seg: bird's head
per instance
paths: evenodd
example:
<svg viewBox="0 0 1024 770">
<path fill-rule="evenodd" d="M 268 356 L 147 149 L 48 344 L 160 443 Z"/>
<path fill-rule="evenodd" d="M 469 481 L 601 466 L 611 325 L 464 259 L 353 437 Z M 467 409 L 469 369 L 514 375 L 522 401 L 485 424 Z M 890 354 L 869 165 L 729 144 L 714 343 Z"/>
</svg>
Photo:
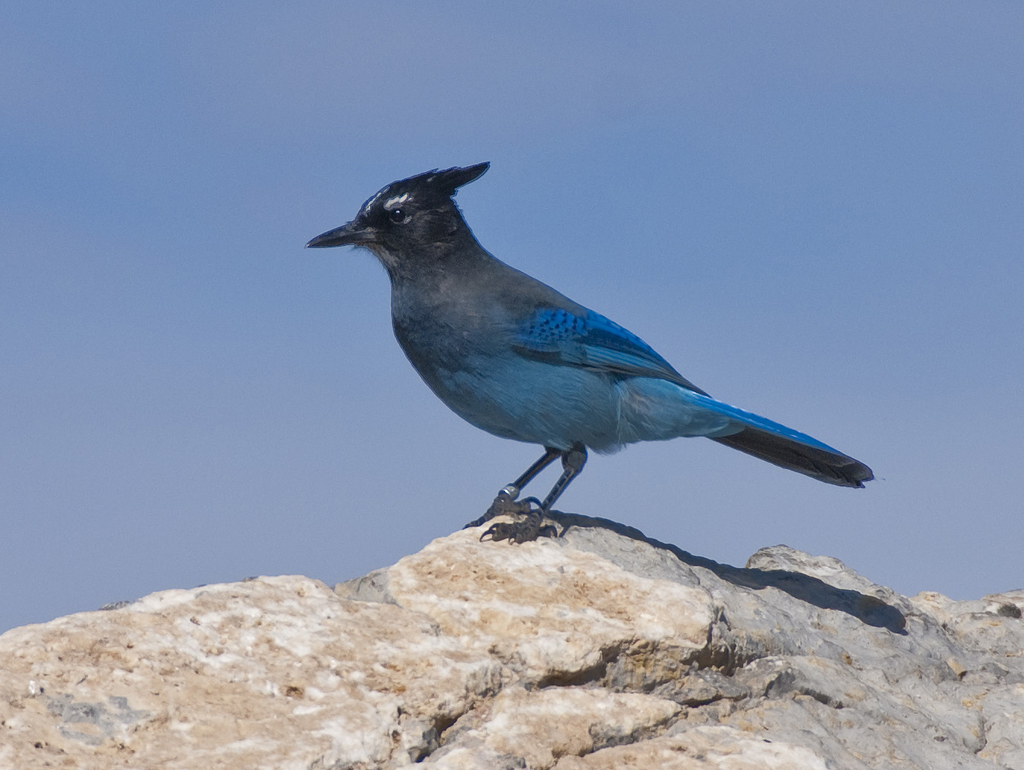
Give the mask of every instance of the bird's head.
<svg viewBox="0 0 1024 770">
<path fill-rule="evenodd" d="M 480 177 L 490 166 L 486 162 L 470 166 L 431 171 L 391 183 L 367 200 L 351 222 L 317 236 L 306 244 L 307 248 L 319 248 L 349 245 L 366 247 L 376 255 L 391 272 L 405 257 L 437 250 L 439 245 L 454 241 L 463 229 L 468 233 L 468 228 L 452 198 L 460 187 Z"/>
</svg>

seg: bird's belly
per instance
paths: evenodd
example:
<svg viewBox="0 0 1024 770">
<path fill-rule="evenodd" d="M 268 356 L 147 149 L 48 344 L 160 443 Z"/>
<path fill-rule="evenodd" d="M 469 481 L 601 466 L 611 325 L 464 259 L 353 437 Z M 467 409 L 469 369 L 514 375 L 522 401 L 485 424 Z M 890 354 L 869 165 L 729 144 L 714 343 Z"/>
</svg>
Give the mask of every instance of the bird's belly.
<svg viewBox="0 0 1024 770">
<path fill-rule="evenodd" d="M 438 368 L 431 372 L 420 371 L 428 385 L 453 411 L 476 427 L 502 437 L 562 449 L 581 443 L 596 450 L 609 449 L 618 444 L 618 393 L 613 380 L 604 374 L 510 357 L 507 361 L 502 358 L 468 359 L 456 370 Z"/>
</svg>

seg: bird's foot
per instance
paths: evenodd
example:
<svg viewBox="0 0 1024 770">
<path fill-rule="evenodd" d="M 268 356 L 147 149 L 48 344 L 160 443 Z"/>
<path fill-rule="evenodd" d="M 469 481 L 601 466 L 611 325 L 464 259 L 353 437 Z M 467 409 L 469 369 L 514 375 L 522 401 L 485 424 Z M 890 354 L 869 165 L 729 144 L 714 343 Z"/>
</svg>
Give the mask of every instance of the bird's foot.
<svg viewBox="0 0 1024 770">
<path fill-rule="evenodd" d="M 497 541 L 506 540 L 517 543 L 529 542 L 541 537 L 559 537 L 558 528 L 549 522 L 545 523 L 544 512 L 538 499 L 534 497 L 516 500 L 518 490 L 511 485 L 499 493 L 483 516 L 467 524 L 464 528 L 478 527 L 498 516 L 512 516 L 514 522 L 499 522 L 493 525 L 484 532 L 480 539 Z"/>
<path fill-rule="evenodd" d="M 510 543 L 520 544 L 534 541 L 541 537 L 559 537 L 560 534 L 556 525 L 544 517 L 543 512 L 539 509 L 530 509 L 528 513 L 516 515 L 514 521 L 508 522 L 504 521 L 495 523 L 480 536 L 481 541 L 491 540 L 496 542 L 506 540 Z"/>
</svg>

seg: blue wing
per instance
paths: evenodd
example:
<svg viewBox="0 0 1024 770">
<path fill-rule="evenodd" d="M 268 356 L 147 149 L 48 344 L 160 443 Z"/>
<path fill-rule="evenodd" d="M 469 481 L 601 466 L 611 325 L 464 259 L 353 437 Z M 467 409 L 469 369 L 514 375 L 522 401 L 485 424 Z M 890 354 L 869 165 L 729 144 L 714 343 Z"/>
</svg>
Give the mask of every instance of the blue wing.
<svg viewBox="0 0 1024 770">
<path fill-rule="evenodd" d="M 581 315 L 557 308 L 542 308 L 537 310 L 517 330 L 513 347 L 519 355 L 556 364 L 579 367 L 627 376 L 651 377 L 667 380 L 700 394 L 706 394 L 679 374 L 671 365 L 640 338 L 600 314 L 589 311 Z"/>
</svg>

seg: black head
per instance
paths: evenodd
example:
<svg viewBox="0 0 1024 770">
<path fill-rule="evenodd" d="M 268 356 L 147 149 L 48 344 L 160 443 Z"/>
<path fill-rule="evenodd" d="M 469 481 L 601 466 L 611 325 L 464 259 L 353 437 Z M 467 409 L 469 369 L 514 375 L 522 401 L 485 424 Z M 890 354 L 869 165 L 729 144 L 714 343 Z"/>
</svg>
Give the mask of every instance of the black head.
<svg viewBox="0 0 1024 770">
<path fill-rule="evenodd" d="M 431 171 L 389 184 L 368 200 L 351 222 L 317 236 L 305 245 L 311 248 L 318 248 L 351 245 L 368 247 L 389 268 L 405 254 L 451 241 L 462 230 L 469 231 L 453 200 L 458 188 L 480 177 L 490 166 L 486 162 L 470 166 Z"/>
</svg>

